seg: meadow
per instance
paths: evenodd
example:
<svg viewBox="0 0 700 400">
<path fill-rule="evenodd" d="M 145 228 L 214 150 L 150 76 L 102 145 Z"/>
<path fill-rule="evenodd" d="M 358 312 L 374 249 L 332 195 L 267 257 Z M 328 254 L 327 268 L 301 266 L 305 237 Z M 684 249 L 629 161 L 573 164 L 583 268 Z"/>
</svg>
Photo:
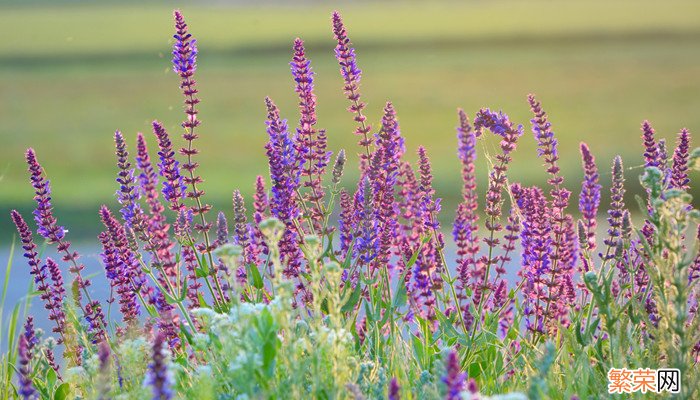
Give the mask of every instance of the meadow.
<svg viewBox="0 0 700 400">
<path fill-rule="evenodd" d="M 0 15 L 0 24 L 23 34 L 0 45 L 9 130 L 8 167 L 1 181 L 13 236 L 0 295 L 0 398 L 6 399 L 384 399 L 509 400 L 539 399 L 660 398 L 696 399 L 700 391 L 700 211 L 694 205 L 693 188 L 700 166 L 700 147 L 693 148 L 694 66 L 692 61 L 694 4 L 681 2 L 672 8 L 634 3 L 354 3 L 342 12 L 324 10 L 320 5 L 253 7 L 240 3 L 201 5 L 195 12 L 111 4 L 47 8 L 33 1 Z M 25 294 L 18 294 L 18 271 L 32 281 Z M 105 133 L 95 133 L 106 123 L 118 125 Z M 81 242 L 92 234 L 91 248 Z"/>
<path fill-rule="evenodd" d="M 441 156 L 435 159 L 436 189 L 448 204 L 455 205 L 459 196 L 453 135 L 456 107 L 472 110 L 485 106 L 508 110 L 514 121 L 525 122 L 530 118 L 524 96 L 532 91 L 550 106 L 563 152 L 575 152 L 584 138 L 606 162 L 618 153 L 630 160 L 629 167 L 641 165 L 638 127 L 643 119 L 649 119 L 662 137 L 673 140 L 679 119 L 691 130 L 699 126 L 700 34 L 695 17 L 700 11 L 697 1 L 668 2 L 640 1 L 546 2 L 378 2 L 338 4 L 352 28 L 365 70 L 367 116 L 378 122 L 384 102 L 391 98 L 401 116 L 402 132 L 412 146 L 422 143 Z M 150 119 L 159 118 L 169 129 L 178 126 L 179 105 L 172 101 L 176 93 L 168 64 L 171 40 L 161 34 L 168 29 L 170 5 L 156 2 L 151 5 L 103 2 L 91 4 L 30 2 L 24 6 L 3 2 L 0 23 L 7 39 L 0 42 L 0 110 L 3 144 L 0 148 L 0 209 L 29 210 L 25 171 L 20 154 L 30 145 L 45 154 L 56 188 L 57 213 L 72 226 L 73 233 L 89 240 L 99 232 L 93 217 L 99 204 L 114 198 L 111 180 L 114 171 L 108 147 L 117 128 L 133 139 L 137 131 L 148 131 Z M 275 96 L 284 115 L 290 118 L 296 100 L 290 91 L 289 54 L 293 37 L 304 36 L 318 77 L 319 123 L 328 130 L 330 148 L 345 148 L 354 160 L 352 125 L 346 114 L 336 65 L 329 52 L 328 14 L 334 6 L 314 4 L 254 6 L 205 3 L 187 8 L 202 43 L 200 53 L 208 60 L 199 70 L 204 105 L 201 149 L 207 160 L 202 166 L 209 198 L 218 208 L 227 209 L 234 186 L 250 196 L 256 174 L 264 164 L 264 96 Z M 542 182 L 536 165 L 523 156 L 513 160 L 519 179 L 529 183 Z M 564 176 L 579 180 L 581 175 L 574 157 L 561 160 Z M 13 230 L 7 218 L 0 220 L 1 239 L 7 244 Z M 525 141 L 523 152 L 533 152 L 534 142 Z M 348 171 L 348 183 L 358 178 L 354 171 Z M 477 168 L 487 170 L 482 158 Z M 637 184 L 629 193 L 640 193 Z"/>
</svg>

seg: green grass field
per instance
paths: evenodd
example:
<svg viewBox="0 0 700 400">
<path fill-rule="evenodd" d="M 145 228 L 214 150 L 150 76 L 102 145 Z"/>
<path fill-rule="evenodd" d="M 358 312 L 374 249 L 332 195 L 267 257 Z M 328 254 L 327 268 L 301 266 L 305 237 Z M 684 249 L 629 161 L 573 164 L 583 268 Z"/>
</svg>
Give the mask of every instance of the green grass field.
<svg viewBox="0 0 700 400">
<path fill-rule="evenodd" d="M 319 125 L 328 129 L 330 150 L 344 148 L 353 154 L 358 150 L 333 53 L 330 14 L 336 8 L 342 12 L 364 73 L 362 91 L 375 126 L 385 100 L 394 101 L 409 153 L 423 143 L 433 158 L 438 194 L 450 200 L 458 196 L 459 176 L 455 145 L 456 107 L 463 107 L 471 115 L 483 106 L 502 109 L 518 122 L 529 123 L 526 94 L 535 92 L 549 113 L 559 140 L 562 165 L 570 189 L 577 193 L 581 175 L 577 144 L 583 139 L 591 145 L 603 170 L 618 152 L 630 167 L 640 164 L 639 122 L 648 117 L 662 137 L 672 140 L 682 126 L 700 135 L 700 28 L 697 24 L 699 1 L 642 1 L 553 2 L 549 1 L 358 3 L 343 5 L 260 6 L 190 5 L 181 6 L 200 47 L 198 76 L 201 98 L 201 171 L 211 203 L 228 212 L 230 193 L 236 187 L 249 194 L 255 175 L 266 173 L 263 96 L 272 96 L 293 126 L 297 116 L 288 63 L 292 40 L 298 35 L 307 41 L 317 80 Z M 132 140 L 138 130 L 148 132 L 151 119 L 159 119 L 176 135 L 182 115 L 176 76 L 170 71 L 171 5 L 49 5 L 33 4 L 23 7 L 3 6 L 0 10 L 0 24 L 4 38 L 0 43 L 0 212 L 5 216 L 11 207 L 29 211 L 32 195 L 23 161 L 23 150 L 32 145 L 51 178 L 57 214 L 72 232 L 95 234 L 99 202 L 116 203 L 112 143 L 113 130 L 120 129 Z M 544 178 L 528 128 L 514 161 L 510 179 L 533 183 Z M 0 218 L 2 240 L 12 232 L 8 216 Z M 630 190 L 639 190 L 638 182 L 630 181 Z M 486 166 L 482 163 L 481 177 L 486 178 Z M 489 140 L 485 146 L 492 149 L 496 142 Z M 355 174 L 345 175 L 349 185 Z"/>
</svg>

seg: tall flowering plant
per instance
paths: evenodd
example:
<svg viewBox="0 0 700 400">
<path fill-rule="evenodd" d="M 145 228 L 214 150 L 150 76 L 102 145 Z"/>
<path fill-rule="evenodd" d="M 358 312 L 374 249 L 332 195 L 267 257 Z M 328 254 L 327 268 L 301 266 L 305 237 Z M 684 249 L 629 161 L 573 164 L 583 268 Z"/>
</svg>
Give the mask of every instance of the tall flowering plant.
<svg viewBox="0 0 700 400">
<path fill-rule="evenodd" d="M 127 135 L 115 131 L 117 204 L 103 204 L 96 213 L 105 228 L 98 236 L 101 262 L 111 291 L 105 307 L 92 297 L 91 282 L 54 213 L 49 179 L 33 148 L 25 156 L 35 197 L 34 228 L 16 211 L 11 212 L 37 295 L 47 311 L 55 339 L 43 337 L 30 316 L 8 359 L 18 379 L 2 375 L 6 397 L 19 398 L 305 398 L 488 398 L 486 394 L 512 392 L 508 398 L 559 398 L 599 398 L 612 369 L 672 367 L 681 374 L 680 398 L 692 399 L 698 395 L 700 351 L 698 300 L 700 217 L 688 193 L 691 172 L 700 168 L 700 149 L 690 150 L 690 131 L 681 129 L 671 158 L 649 122 L 642 123 L 645 198 L 639 197 L 643 226 L 638 230 L 625 200 L 625 169 L 619 156 L 612 163 L 609 206 L 601 204 L 602 180 L 592 145 L 580 143 L 583 177 L 576 211 L 561 172 L 559 146 L 549 117 L 534 94 L 526 97 L 532 113 L 531 130 L 547 176 L 546 187 L 522 185 L 509 167 L 526 129 L 502 112 L 483 107 L 470 118 L 464 110 L 457 110 L 457 161 L 461 168 L 461 196 L 451 228 L 444 219 L 427 148 L 418 145 L 414 165 L 405 154 L 411 151 L 401 132 L 397 108 L 387 101 L 374 131 L 365 113 L 368 106 L 360 96 L 361 73 L 344 21 L 336 11 L 331 19 L 342 88 L 349 101 L 360 146 L 360 180 L 344 183 L 345 153 L 327 151 L 327 132 L 317 126 L 315 79 L 302 39 L 293 40 L 290 66 L 298 101 L 299 121 L 290 126 L 284 110 L 265 97 L 268 174 L 254 180 L 252 202 L 241 188 L 232 190 L 231 209 L 212 216 L 198 172 L 200 126 L 198 89 L 196 84 L 197 44 L 181 11 L 174 11 L 175 30 L 172 62 L 184 99 L 183 143 L 178 145 L 159 120 L 151 123 L 156 153 L 149 150 L 149 136 L 137 133 L 135 152 L 129 152 Z M 484 199 L 477 188 L 477 157 L 486 142 L 496 140 L 499 147 L 491 159 Z M 40 256 L 37 235 L 57 250 L 61 260 Z M 601 207 L 607 207 L 607 232 L 600 238 Z M 53 353 L 61 349 L 64 363 L 58 363 Z M 64 284 L 64 275 L 73 277 L 71 287 Z M 452 244 L 443 234 L 452 228 Z"/>
</svg>

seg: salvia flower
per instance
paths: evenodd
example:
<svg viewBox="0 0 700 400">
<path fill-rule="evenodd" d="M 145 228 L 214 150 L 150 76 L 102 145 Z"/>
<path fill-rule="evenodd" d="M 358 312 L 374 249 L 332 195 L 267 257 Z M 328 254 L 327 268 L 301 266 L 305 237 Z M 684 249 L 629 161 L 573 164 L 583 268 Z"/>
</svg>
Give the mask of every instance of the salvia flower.
<svg viewBox="0 0 700 400">
<path fill-rule="evenodd" d="M 13 221 L 17 228 L 25 257 L 30 267 L 30 274 L 34 277 L 34 281 L 36 285 L 36 290 L 41 293 L 40 297 L 49 313 L 49 320 L 54 321 L 56 325 L 53 329 L 53 332 L 58 333 L 62 336 L 64 330 L 65 318 L 62 307 L 63 294 L 62 279 L 58 289 L 52 287 L 47 270 L 49 269 L 48 265 L 55 264 L 52 260 L 48 259 L 46 264 L 42 264 L 40 259 L 36 250 L 37 246 L 34 242 L 31 231 L 24 219 L 16 210 L 11 210 L 11 216 Z"/>
<path fill-rule="evenodd" d="M 117 197 L 119 202 L 122 206 L 121 213 L 124 221 L 128 227 L 139 224 L 135 219 L 140 217 L 141 211 L 138 202 L 141 194 L 135 184 L 134 169 L 132 168 L 128 158 L 129 156 L 124 138 L 120 131 L 116 131 L 114 137 L 116 149 L 118 173 L 117 180 L 120 186 L 117 192 Z"/>
<path fill-rule="evenodd" d="M 314 74 L 310 66 L 310 61 L 306 57 L 303 40 L 297 38 L 294 42 L 294 55 L 290 63 L 293 77 L 296 84 L 295 89 L 299 97 L 300 120 L 295 143 L 296 150 L 305 161 L 300 174 L 307 179 L 303 184 L 309 191 L 306 197 L 309 203 L 310 215 L 317 229 L 319 228 L 323 214 L 321 207 L 324 192 L 321 186 L 322 177 L 328 162 L 329 153 L 326 152 L 326 133 L 321 134 L 315 129 L 316 121 L 316 98 L 313 89 Z"/>
<path fill-rule="evenodd" d="M 551 212 L 547 206 L 547 202 L 540 188 L 535 187 L 529 188 L 522 188 L 517 184 L 510 186 L 518 207 L 524 217 L 521 235 L 521 242 L 523 250 L 521 274 L 527 283 L 523 286 L 524 302 L 524 313 L 526 317 L 526 328 L 533 332 L 544 333 L 545 313 L 550 296 L 548 288 L 547 276 L 550 272 L 551 262 L 551 221 L 549 217 Z"/>
<path fill-rule="evenodd" d="M 557 150 L 557 140 L 556 140 L 546 113 L 542 108 L 540 103 L 533 94 L 528 94 L 528 100 L 531 110 L 535 117 L 531 120 L 532 126 L 532 131 L 538 144 L 538 156 L 543 157 L 547 166 L 547 172 L 554 177 L 557 177 L 560 169 L 557 164 L 559 158 Z"/>
<path fill-rule="evenodd" d="M 335 186 L 340 183 L 343 173 L 346 161 L 347 161 L 345 152 L 342 148 L 337 154 L 335 163 L 332 172 L 332 182 Z"/>
<path fill-rule="evenodd" d="M 286 120 L 281 120 L 278 109 L 271 99 L 265 98 L 268 114 L 266 123 L 269 140 L 266 146 L 272 183 L 270 205 L 271 214 L 285 224 L 287 228 L 280 244 L 280 252 L 283 259 L 287 260 L 284 273 L 288 276 L 296 276 L 300 273 L 301 260 L 303 256 L 298 245 L 298 236 L 294 222 L 300 214 L 297 204 L 297 192 L 299 188 L 299 176 L 298 167 L 303 161 L 299 156 L 293 144 L 293 140 L 288 131 Z"/>
<path fill-rule="evenodd" d="M 646 119 L 642 124 L 642 128 L 641 129 L 643 133 L 642 137 L 643 141 L 644 149 L 645 167 L 653 166 L 658 167 L 660 162 L 658 147 L 655 137 L 655 132 L 651 125 Z"/>
<path fill-rule="evenodd" d="M 157 259 L 163 264 L 165 269 L 173 269 L 174 259 L 171 249 L 174 245 L 169 236 L 169 226 L 164 215 L 165 208 L 162 204 L 159 198 L 158 185 L 158 176 L 153 167 L 144 136 L 140 132 L 137 136 L 137 155 L 136 160 L 137 166 L 141 172 L 139 175 L 139 180 L 140 188 L 146 200 L 150 214 L 146 226 L 137 226 L 133 228 L 141 235 L 143 240 L 146 244 L 146 250 L 152 252 Z"/>
<path fill-rule="evenodd" d="M 377 260 L 377 266 L 388 266 L 392 246 L 394 242 L 396 219 L 395 187 L 400 163 L 400 159 L 403 152 L 403 139 L 400 135 L 399 126 L 392 103 L 388 102 L 385 107 L 381 131 L 377 134 L 376 145 L 376 150 L 373 156 L 373 160 L 369 174 L 375 184 L 373 188 L 375 213 L 379 224 L 379 252 Z"/>
<path fill-rule="evenodd" d="M 142 291 L 145 284 L 145 278 L 142 274 L 140 267 L 128 244 L 124 227 L 119 223 L 106 206 L 102 206 L 100 210 L 100 216 L 106 228 L 99 236 L 103 251 L 101 255 L 106 271 L 106 275 L 119 297 L 120 310 L 126 324 L 136 324 L 140 309 L 137 297 L 137 293 Z"/>
<path fill-rule="evenodd" d="M 202 215 L 202 223 L 195 225 L 195 229 L 202 232 L 208 232 L 211 226 L 204 220 L 203 215 L 210 210 L 211 206 L 202 203 L 201 198 L 204 193 L 198 186 L 204 180 L 195 173 L 199 165 L 193 158 L 200 152 L 194 147 L 194 143 L 199 136 L 194 129 L 200 125 L 200 121 L 197 117 L 198 113 L 197 106 L 200 101 L 197 96 L 198 90 L 193 76 L 196 70 L 196 61 L 197 51 L 196 40 L 192 36 L 181 12 L 176 9 L 174 16 L 176 33 L 174 34 L 175 42 L 173 46 L 173 70 L 180 76 L 180 88 L 185 99 L 185 108 L 186 120 L 181 124 L 185 131 L 182 136 L 187 145 L 179 149 L 179 153 L 186 157 L 186 162 L 181 166 L 188 173 L 183 176 L 184 183 L 190 187 L 187 197 L 194 199 L 195 203 L 191 208 L 195 215 Z"/>
<path fill-rule="evenodd" d="M 158 153 L 160 161 L 158 165 L 160 171 L 160 175 L 164 178 L 162 191 L 164 199 L 169 203 L 171 210 L 178 212 L 183 206 L 182 201 L 186 188 L 180 169 L 179 163 L 175 158 L 175 154 L 171 140 L 168 134 L 162 125 L 157 121 L 153 121 L 153 131 L 157 138 L 159 147 Z"/>
<path fill-rule="evenodd" d="M 255 262 L 254 255 L 249 247 L 250 242 L 249 231 L 247 221 L 245 203 L 244 199 L 239 190 L 233 191 L 234 233 L 235 243 L 239 245 L 243 248 L 245 264 L 249 264 Z"/>
<path fill-rule="evenodd" d="M 50 181 L 44 178 L 43 169 L 37 160 L 34 150 L 30 148 L 26 153 L 26 160 L 29 168 L 31 183 L 35 190 L 35 194 L 34 199 L 37 204 L 34 214 L 38 229 L 38 233 L 49 241 L 49 243 L 58 243 L 65 237 L 65 230 L 62 226 L 58 226 L 52 210 Z"/>
<path fill-rule="evenodd" d="M 591 152 L 587 144 L 581 142 L 580 149 L 582 158 L 584 173 L 584 178 L 579 199 L 579 210 L 582 216 L 585 229 L 588 250 L 593 251 L 596 247 L 595 233 L 597 225 L 597 213 L 600 202 L 600 196 L 601 186 L 599 183 L 599 175 L 597 166 L 595 162 L 595 158 Z"/>
<path fill-rule="evenodd" d="M 31 376 L 32 371 L 30 365 L 32 357 L 30 346 L 27 339 L 24 335 L 20 335 L 18 349 L 18 361 L 19 383 L 18 393 L 26 400 L 33 400 L 38 398 L 38 394 L 33 384 Z"/>
<path fill-rule="evenodd" d="M 363 111 L 366 105 L 361 101 L 359 89 L 361 77 L 361 70 L 357 66 L 355 51 L 348 37 L 341 15 L 337 11 L 332 14 L 332 20 L 334 36 L 337 42 L 335 50 L 336 58 L 340 66 L 340 71 L 344 81 L 344 91 L 351 104 L 348 110 L 355 115 L 355 120 L 358 124 L 354 134 L 361 136 L 359 145 L 365 148 L 366 152 L 361 155 L 362 164 L 366 164 L 369 160 L 371 152 L 370 148 L 372 141 L 368 134 L 371 132 L 371 126 L 366 122 L 367 118 L 363 115 Z"/>
<path fill-rule="evenodd" d="M 162 334 L 158 333 L 155 337 L 153 344 L 152 355 L 152 361 L 148 369 L 147 383 L 152 387 L 152 398 L 155 400 L 167 400 L 171 399 L 173 395 L 172 388 L 172 374 L 168 368 L 168 357 L 166 353 L 166 347 L 164 346 L 165 338 Z"/>
<path fill-rule="evenodd" d="M 395 377 L 391 379 L 388 390 L 388 399 L 391 400 L 400 400 L 400 387 L 398 383 L 396 378 Z"/>
<path fill-rule="evenodd" d="M 673 157 L 670 187 L 685 190 L 689 188 L 688 169 L 689 146 L 690 138 L 690 132 L 686 129 L 684 127 L 678 135 L 677 144 Z"/>
<path fill-rule="evenodd" d="M 461 393 L 465 388 L 466 373 L 462 372 L 458 355 L 456 351 L 452 350 L 448 354 L 446 362 L 446 374 L 441 378 L 446 387 L 446 392 L 445 400 L 458 400 L 462 399 Z"/>
<path fill-rule="evenodd" d="M 613 256 L 609 251 L 616 246 L 617 241 L 621 234 L 622 220 L 625 206 L 624 203 L 624 171 L 621 156 L 616 156 L 613 163 L 612 172 L 612 182 L 610 191 L 611 199 L 610 207 L 608 211 L 608 221 L 609 225 L 608 234 L 608 238 L 604 241 L 608 248 L 604 258 L 610 258 Z"/>
<path fill-rule="evenodd" d="M 356 254 L 363 265 L 368 265 L 376 258 L 379 250 L 379 244 L 377 240 L 377 222 L 374 217 L 373 196 L 372 186 L 366 177 L 359 184 L 355 196 L 356 210 L 356 219 L 359 223 L 359 232 L 354 249 Z"/>
</svg>

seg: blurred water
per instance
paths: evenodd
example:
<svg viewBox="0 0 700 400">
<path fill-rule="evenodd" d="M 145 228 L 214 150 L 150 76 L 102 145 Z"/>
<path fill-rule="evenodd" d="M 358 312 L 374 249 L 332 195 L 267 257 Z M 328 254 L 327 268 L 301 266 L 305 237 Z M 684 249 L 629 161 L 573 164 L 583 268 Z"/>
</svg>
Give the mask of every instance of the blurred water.
<svg viewBox="0 0 700 400">
<path fill-rule="evenodd" d="M 0 351 L 6 351 L 8 347 L 7 338 L 7 324 L 14 307 L 19 303 L 23 308 L 32 280 L 29 269 L 20 247 L 16 247 L 14 253 L 5 302 L 3 306 L 2 324 L 0 324 L 0 336 L 2 340 Z M 84 276 L 92 281 L 90 292 L 93 299 L 100 300 L 106 309 L 105 314 L 109 319 L 109 312 L 116 321 L 120 319 L 117 303 L 110 310 L 105 302 L 109 296 L 109 287 L 99 255 L 101 249 L 93 243 L 80 243 L 73 245 L 73 249 L 79 252 L 81 256 L 80 261 L 85 265 Z M 28 309 L 24 310 L 20 316 L 22 325 L 27 315 L 33 315 L 35 326 L 50 334 L 54 323 L 48 320 L 48 314 L 39 298 L 35 297 L 30 300 Z M 54 248 L 49 246 L 40 255 L 43 261 L 48 256 L 59 262 L 62 267 L 64 281 L 68 285 L 72 279 L 71 275 L 66 264 L 61 261 Z M 519 256 L 517 252 L 511 256 L 510 266 L 506 266 L 506 279 L 511 283 L 516 282 L 519 262 Z M 10 247 L 0 248 L 1 274 L 4 286 L 5 269 L 10 255 Z M 449 266 L 454 266 L 456 255 L 453 243 L 448 243 L 445 252 L 446 260 Z M 454 278 L 455 271 L 451 269 Z"/>
<path fill-rule="evenodd" d="M 5 301 L 2 307 L 2 320 L 0 324 L 0 337 L 2 337 L 2 347 L 0 351 L 6 351 L 8 345 L 7 340 L 7 330 L 10 317 L 13 310 L 18 303 L 22 307 L 19 323 L 23 324 L 27 315 L 34 316 L 35 327 L 39 328 L 50 334 L 54 323 L 48 320 L 48 314 L 39 298 L 35 297 L 30 300 L 28 309 L 23 309 L 32 283 L 32 277 L 21 247 L 15 246 Z M 80 261 L 86 266 L 82 276 L 90 279 L 92 283 L 90 291 L 94 299 L 105 301 L 109 295 L 109 286 L 103 272 L 103 268 L 99 256 L 99 247 L 89 243 L 73 244 L 73 249 L 81 254 Z M 43 261 L 47 256 L 59 262 L 62 268 L 64 283 L 69 284 L 72 279 L 67 267 L 53 247 L 48 247 L 39 254 Z M 1 273 L 3 284 L 0 288 L 4 287 L 6 267 L 11 254 L 9 247 L 1 247 L 0 251 Z"/>
</svg>

